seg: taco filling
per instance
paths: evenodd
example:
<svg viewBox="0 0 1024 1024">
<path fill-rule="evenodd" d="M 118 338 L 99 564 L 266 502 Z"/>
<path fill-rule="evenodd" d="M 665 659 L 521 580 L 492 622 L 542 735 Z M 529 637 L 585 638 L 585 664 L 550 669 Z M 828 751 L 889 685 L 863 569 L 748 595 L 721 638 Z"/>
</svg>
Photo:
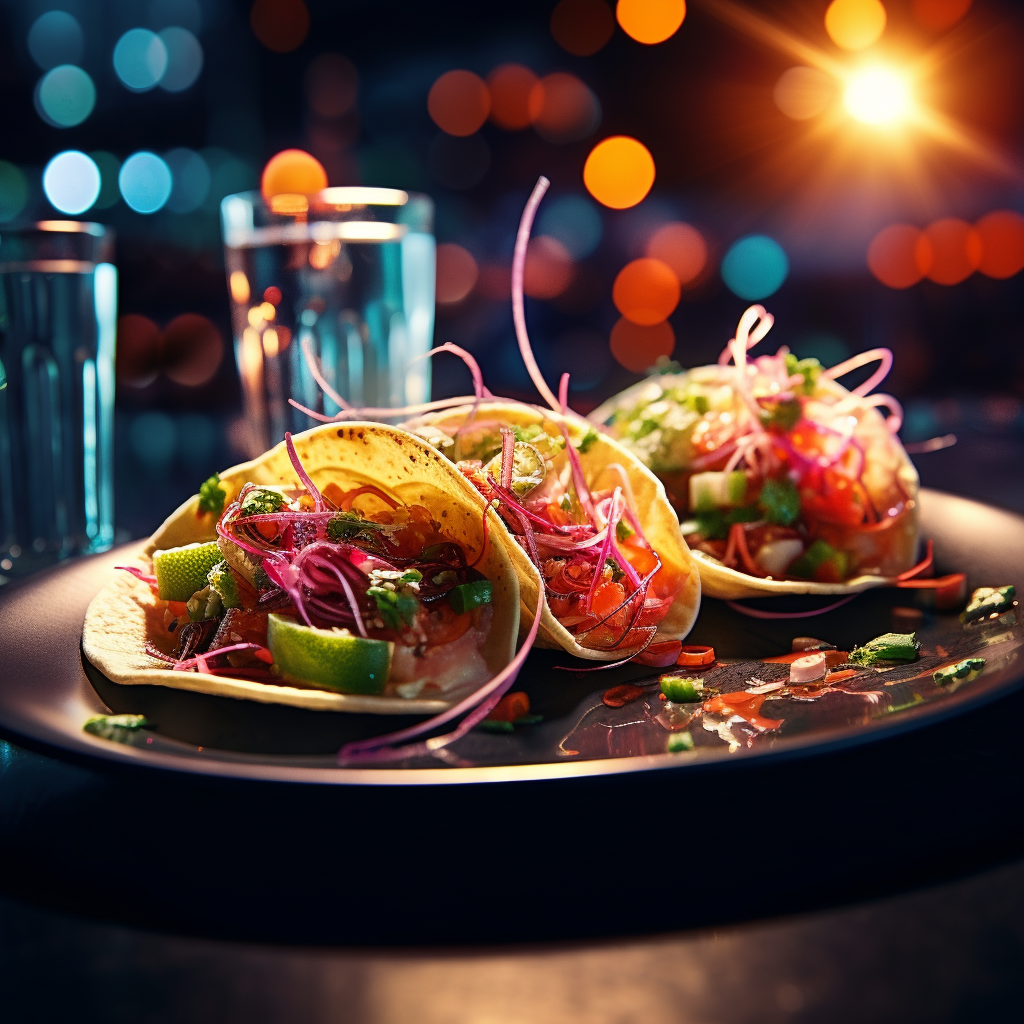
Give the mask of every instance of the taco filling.
<svg viewBox="0 0 1024 1024">
<path fill-rule="evenodd" d="M 666 563 L 645 535 L 627 469 L 614 461 L 586 478 L 582 463 L 592 446 L 609 443 L 584 421 L 566 417 L 552 418 L 523 406 L 518 414 L 502 417 L 500 404 L 482 407 L 474 420 L 461 412 L 438 415 L 408 426 L 448 456 L 500 516 L 513 537 L 542 576 L 549 611 L 580 647 L 593 651 L 624 651 L 649 645 L 690 575 L 688 567 Z"/>
<path fill-rule="evenodd" d="M 373 484 L 345 489 L 333 482 L 320 492 L 307 477 L 302 487 L 260 486 L 247 481 L 216 521 L 217 540 L 153 552 L 152 562 L 161 629 L 151 630 L 147 650 L 151 656 L 181 669 L 351 693 L 415 698 L 476 688 L 491 676 L 484 650 L 493 615 L 491 581 L 473 565 L 475 553 L 447 535 L 428 509 L 418 504 L 404 504 Z M 289 438 L 289 454 L 298 462 Z"/>
<path fill-rule="evenodd" d="M 866 353 L 829 370 L 814 359 L 799 359 L 786 349 L 748 360 L 747 351 L 765 335 L 772 320 L 761 307 L 751 307 L 716 366 L 654 376 L 616 397 L 592 415 L 660 477 L 682 521 L 688 545 L 721 565 L 761 579 L 839 584 L 859 576 L 894 577 L 914 564 L 917 552 L 916 473 L 894 433 L 900 426 L 900 406 L 890 396 L 866 394 L 884 376 L 892 357 L 887 350 Z M 833 379 L 874 360 L 882 360 L 882 369 L 851 393 Z M 892 413 L 883 419 L 878 406 L 888 406 Z"/>
</svg>

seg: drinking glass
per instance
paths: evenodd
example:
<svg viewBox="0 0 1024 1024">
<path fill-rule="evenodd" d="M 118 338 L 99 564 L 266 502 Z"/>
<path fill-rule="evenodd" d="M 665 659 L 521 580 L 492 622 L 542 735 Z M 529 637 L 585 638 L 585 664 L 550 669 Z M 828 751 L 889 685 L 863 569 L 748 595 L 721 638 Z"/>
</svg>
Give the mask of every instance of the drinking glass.
<svg viewBox="0 0 1024 1024">
<path fill-rule="evenodd" d="M 427 360 L 418 359 L 430 349 L 434 319 L 435 245 L 432 233 L 433 203 L 428 197 L 395 189 L 346 187 L 326 189 L 314 195 L 276 195 L 266 202 L 257 192 L 227 196 L 221 206 L 236 357 L 245 397 L 250 455 L 258 454 L 283 438 L 285 432 L 304 430 L 316 421 L 287 403 L 289 398 L 322 414 L 335 415 L 340 407 L 319 388 L 310 366 L 311 355 L 338 396 L 358 407 L 397 407 L 429 400 L 430 376 Z"/>
<path fill-rule="evenodd" d="M 113 543 L 113 420 L 117 274 L 113 262 L 113 232 L 99 224 L 68 221 L 43 221 L 22 229 L 0 229 L 0 576 L 22 575 L 70 555 L 106 550 Z"/>
</svg>

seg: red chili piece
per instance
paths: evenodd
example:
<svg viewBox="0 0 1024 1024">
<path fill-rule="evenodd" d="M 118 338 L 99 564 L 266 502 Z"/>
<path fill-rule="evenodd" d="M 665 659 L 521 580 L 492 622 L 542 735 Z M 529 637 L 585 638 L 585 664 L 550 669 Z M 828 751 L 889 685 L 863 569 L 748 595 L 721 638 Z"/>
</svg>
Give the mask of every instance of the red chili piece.
<svg viewBox="0 0 1024 1024">
<path fill-rule="evenodd" d="M 694 667 L 705 667 L 713 664 L 716 658 L 714 648 L 709 646 L 697 645 L 688 645 L 682 647 L 676 664 L 681 666 Z"/>
<path fill-rule="evenodd" d="M 605 705 L 614 708 L 619 708 L 643 695 L 645 691 L 640 687 L 630 684 L 624 684 L 610 688 L 604 693 L 602 700 Z"/>
</svg>

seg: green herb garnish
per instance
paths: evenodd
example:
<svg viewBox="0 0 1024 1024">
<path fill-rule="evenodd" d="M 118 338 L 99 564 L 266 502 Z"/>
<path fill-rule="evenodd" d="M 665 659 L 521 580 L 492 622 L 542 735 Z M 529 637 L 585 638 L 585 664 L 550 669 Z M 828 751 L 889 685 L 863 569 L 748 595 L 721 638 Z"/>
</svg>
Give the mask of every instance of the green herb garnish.
<svg viewBox="0 0 1024 1024">
<path fill-rule="evenodd" d="M 412 625 L 419 603 L 413 595 L 385 586 L 371 586 L 367 591 L 367 595 L 374 600 L 379 617 L 384 623 L 385 627 L 398 631 Z"/>
<path fill-rule="evenodd" d="M 210 513 L 218 517 L 222 514 L 227 496 L 225 489 L 221 487 L 219 474 L 215 473 L 200 485 L 198 508 L 200 512 Z"/>
<path fill-rule="evenodd" d="M 866 644 L 851 651 L 848 658 L 851 663 L 867 666 L 871 666 L 883 661 L 899 661 L 910 662 L 917 659 L 920 646 L 915 639 L 915 633 L 904 634 L 888 633 L 871 640 Z"/>
<path fill-rule="evenodd" d="M 792 376 L 799 374 L 803 376 L 804 380 L 800 386 L 802 393 L 809 396 L 814 393 L 815 387 L 822 370 L 819 360 L 815 358 L 798 359 L 793 353 L 786 355 L 785 360 L 787 372 Z"/>
<path fill-rule="evenodd" d="M 240 508 L 240 516 L 244 517 L 277 513 L 286 503 L 286 499 L 281 493 L 267 488 L 257 487 L 247 492 L 242 500 Z"/>
<path fill-rule="evenodd" d="M 695 745 L 693 738 L 689 730 L 678 731 L 671 733 L 668 740 L 668 752 L 673 753 L 693 750 Z"/>
<path fill-rule="evenodd" d="M 758 501 L 758 507 L 767 521 L 776 525 L 789 526 L 798 519 L 800 512 L 800 498 L 796 485 L 786 477 L 779 479 L 768 478 L 763 484 Z"/>
<path fill-rule="evenodd" d="M 974 591 L 966 608 L 960 617 L 961 622 L 965 623 L 978 620 L 1008 610 L 1014 606 L 1015 588 L 1012 584 L 1003 587 L 993 588 L 989 587 L 979 588 Z"/>
<path fill-rule="evenodd" d="M 478 580 L 454 587 L 448 594 L 449 603 L 454 611 L 459 615 L 489 603 L 492 601 L 493 591 L 492 583 L 488 580 Z"/>
<path fill-rule="evenodd" d="M 88 718 L 83 726 L 84 731 L 101 738 L 112 740 L 120 739 L 127 732 L 133 732 L 145 727 L 149 724 L 145 716 L 136 714 L 125 714 L 111 715 L 101 714 Z"/>
<path fill-rule="evenodd" d="M 954 682 L 961 682 L 973 680 L 980 674 L 986 663 L 984 658 L 968 658 L 954 665 L 933 672 L 933 679 L 938 685 L 944 686 Z"/>
<path fill-rule="evenodd" d="M 226 561 L 222 560 L 211 568 L 207 577 L 208 583 L 219 596 L 225 608 L 231 608 L 238 607 L 240 603 L 237 590 L 237 583 Z"/>
</svg>

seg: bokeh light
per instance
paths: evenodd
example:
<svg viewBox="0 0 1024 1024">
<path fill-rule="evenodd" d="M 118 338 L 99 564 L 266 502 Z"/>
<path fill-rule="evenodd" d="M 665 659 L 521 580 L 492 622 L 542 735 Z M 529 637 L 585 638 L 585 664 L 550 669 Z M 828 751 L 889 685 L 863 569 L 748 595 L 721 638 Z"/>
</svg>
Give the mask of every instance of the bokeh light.
<svg viewBox="0 0 1024 1024">
<path fill-rule="evenodd" d="M 982 243 L 982 255 L 978 270 L 987 276 L 998 279 L 1006 279 L 1020 272 L 1024 267 L 1024 217 L 1015 211 L 1001 210 L 987 214 L 976 223 L 975 228 Z"/>
<path fill-rule="evenodd" d="M 590 56 L 604 47 L 610 39 L 614 31 L 615 20 L 610 7 L 604 0 L 560 0 L 552 12 L 550 26 L 552 36 L 563 49 L 576 56 Z"/>
<path fill-rule="evenodd" d="M 428 146 L 427 155 L 427 165 L 434 179 L 446 188 L 455 191 L 463 191 L 473 187 L 482 181 L 490 166 L 491 156 L 489 147 L 481 135 L 476 134 L 466 137 L 459 137 L 438 133 Z"/>
<path fill-rule="evenodd" d="M 589 154 L 584 166 L 583 178 L 586 188 L 597 201 L 610 208 L 623 209 L 634 206 L 643 200 L 652 187 L 655 177 L 655 163 L 650 153 L 642 143 L 630 136 L 612 136 L 598 143 Z"/>
<path fill-rule="evenodd" d="M 47 70 L 63 64 L 77 64 L 81 59 L 84 47 L 84 37 L 80 24 L 74 16 L 62 10 L 51 10 L 39 16 L 33 23 L 29 31 L 27 42 L 29 51 L 33 59 L 40 68 Z"/>
<path fill-rule="evenodd" d="M 251 288 L 246 274 L 240 270 L 235 270 L 230 273 L 229 278 L 229 290 L 232 298 L 235 302 L 243 305 L 248 303 L 251 296 Z"/>
<path fill-rule="evenodd" d="M 28 199 L 28 182 L 22 171 L 15 165 L 7 161 L 0 160 L 0 223 L 6 223 L 16 218 L 24 209 Z"/>
<path fill-rule="evenodd" d="M 144 92 L 155 87 L 167 69 L 168 59 L 167 49 L 162 39 L 150 30 L 135 27 L 124 33 L 115 46 L 113 54 L 113 63 L 115 71 L 122 84 L 131 91 Z"/>
<path fill-rule="evenodd" d="M 167 54 L 166 68 L 159 81 L 160 88 L 170 92 L 180 92 L 189 88 L 198 78 L 202 70 L 204 58 L 202 47 L 198 39 L 188 29 L 176 26 L 172 26 L 162 30 L 159 35 Z"/>
<path fill-rule="evenodd" d="M 665 320 L 675 309 L 678 304 L 681 292 L 679 280 L 671 267 L 657 259 L 646 257 L 629 262 L 617 275 L 613 287 L 613 302 L 623 317 L 638 325 L 653 326 Z"/>
<path fill-rule="evenodd" d="M 262 173 L 260 189 L 264 198 L 269 200 L 273 195 L 290 194 L 311 195 L 327 187 L 328 181 L 326 172 L 318 160 L 307 152 L 297 149 L 288 149 L 278 153 L 267 162 Z"/>
<path fill-rule="evenodd" d="M 876 234 L 869 246 L 867 254 L 867 263 L 871 272 L 880 282 L 893 289 L 906 289 L 919 282 L 930 267 L 931 259 L 926 246 L 919 247 L 923 232 L 911 224 L 898 223 L 887 226 Z"/>
<path fill-rule="evenodd" d="M 51 204 L 60 212 L 72 215 L 82 214 L 92 206 L 99 194 L 101 185 L 100 172 L 95 162 L 84 153 L 73 149 L 58 154 L 49 161 L 44 170 L 42 180 L 44 193 Z"/>
<path fill-rule="evenodd" d="M 457 69 L 442 74 L 434 83 L 428 95 L 428 112 L 435 123 L 443 131 L 453 136 L 462 137 L 472 135 L 480 129 L 487 119 L 490 111 L 490 96 L 486 83 L 477 75 L 467 70 Z"/>
<path fill-rule="evenodd" d="M 880 0 L 833 0 L 825 12 L 825 25 L 827 33 L 835 44 L 847 50 L 858 50 L 868 47 L 877 41 L 884 31 L 886 24 L 886 11 Z"/>
<path fill-rule="evenodd" d="M 126 314 L 119 318 L 117 326 L 116 365 L 116 377 L 119 384 L 140 388 L 147 386 L 157 379 L 162 363 L 162 334 L 156 323 L 147 317 L 136 314 Z"/>
<path fill-rule="evenodd" d="M 574 260 L 580 260 L 590 255 L 597 247 L 603 235 L 603 225 L 599 207 L 590 199 L 577 195 L 567 195 L 555 199 L 544 207 L 538 220 L 538 233 L 553 237 L 563 245 Z"/>
<path fill-rule="evenodd" d="M 669 222 L 658 228 L 648 241 L 646 248 L 646 255 L 660 261 L 672 269 L 681 285 L 685 285 L 694 281 L 701 273 L 707 264 L 708 252 L 706 241 L 698 230 L 691 225 L 681 222 Z"/>
<path fill-rule="evenodd" d="M 472 291 L 476 284 L 479 273 L 477 263 L 471 253 L 463 247 L 453 243 L 444 243 L 437 246 L 436 289 L 436 301 L 441 305 L 451 305 L 463 301 Z"/>
<path fill-rule="evenodd" d="M 163 473 L 173 460 L 178 440 L 178 434 L 175 422 L 167 413 L 153 410 L 141 413 L 132 420 L 128 429 L 128 438 L 129 446 L 136 460 L 149 471 L 153 473 Z"/>
<path fill-rule="evenodd" d="M 979 267 L 983 256 L 981 236 L 969 223 L 956 218 L 943 218 L 932 223 L 924 231 L 916 246 L 919 265 L 924 267 L 924 275 L 938 284 L 953 285 L 965 280 Z M 926 263 L 930 255 L 930 266 Z"/>
<path fill-rule="evenodd" d="M 529 112 L 535 128 L 540 135 L 548 141 L 561 144 L 577 141 L 592 135 L 600 123 L 601 108 L 596 96 L 579 78 L 567 73 L 557 72 L 546 76 L 534 85 L 529 97 Z"/>
<path fill-rule="evenodd" d="M 851 115 L 862 122 L 873 125 L 892 124 L 906 117 L 911 108 L 912 100 L 908 82 L 904 77 L 892 69 L 881 67 L 863 69 L 852 77 L 844 93 L 844 104 Z"/>
<path fill-rule="evenodd" d="M 533 71 L 524 65 L 511 63 L 498 66 L 488 75 L 487 84 L 490 94 L 490 120 L 500 128 L 509 131 L 516 131 L 528 128 L 534 119 L 530 106 L 530 96 L 539 79 Z"/>
<path fill-rule="evenodd" d="M 199 153 L 187 148 L 176 148 L 165 154 L 164 158 L 171 171 L 173 184 L 166 206 L 171 212 L 183 214 L 192 212 L 201 207 L 209 192 L 211 184 L 211 174 L 207 163 Z"/>
<path fill-rule="evenodd" d="M 127 158 L 121 168 L 118 177 L 118 182 L 122 197 L 131 209 L 142 214 L 153 214 L 164 206 L 171 194 L 173 182 L 171 172 L 166 162 L 156 154 L 148 151 L 140 151 Z"/>
<path fill-rule="evenodd" d="M 198 314 L 187 313 L 174 318 L 165 328 L 163 334 L 163 370 L 172 381 L 184 386 L 195 387 L 206 383 L 213 378 L 222 361 L 224 349 L 222 335 L 210 319 Z"/>
<path fill-rule="evenodd" d="M 675 347 L 675 334 L 671 325 L 666 321 L 650 326 L 639 325 L 622 316 L 613 327 L 610 338 L 610 350 L 614 358 L 627 369 L 636 373 L 643 373 L 652 368 L 660 357 L 670 357 Z"/>
<path fill-rule="evenodd" d="M 551 299 L 560 295 L 568 288 L 573 276 L 573 265 L 571 257 L 565 246 L 555 239 L 544 235 L 539 235 L 529 241 L 524 272 L 524 290 L 527 295 L 540 299 Z"/>
<path fill-rule="evenodd" d="M 92 151 L 89 155 L 98 167 L 101 177 L 101 186 L 99 194 L 94 204 L 97 209 L 108 209 L 116 205 L 120 198 L 120 193 L 118 185 L 118 176 L 121 163 L 115 155 L 106 151 Z"/>
<path fill-rule="evenodd" d="M 250 25 L 254 34 L 263 45 L 274 52 L 283 53 L 291 52 L 300 46 L 308 34 L 310 23 L 309 12 L 303 0 L 255 0 L 250 12 Z"/>
<path fill-rule="evenodd" d="M 685 0 L 618 0 L 616 7 L 616 19 L 625 32 L 636 41 L 649 45 L 660 43 L 670 38 L 682 25 L 686 12 Z"/>
<path fill-rule="evenodd" d="M 805 120 L 816 116 L 826 109 L 835 96 L 836 90 L 834 80 L 818 68 L 798 66 L 789 69 L 779 77 L 773 91 L 773 98 L 778 108 L 788 117 L 795 120 Z"/>
<path fill-rule="evenodd" d="M 39 82 L 34 96 L 37 109 L 41 117 L 52 126 L 62 128 L 72 127 L 82 123 L 95 108 L 96 90 L 91 78 L 84 70 L 74 65 L 67 64 L 52 68 Z"/>
<path fill-rule="evenodd" d="M 971 6 L 972 0 L 912 0 L 912 10 L 915 18 L 923 27 L 931 31 L 940 32 L 950 28 L 966 15 Z"/>
<path fill-rule="evenodd" d="M 739 297 L 748 300 L 759 300 L 774 294 L 781 286 L 789 273 L 789 261 L 785 252 L 778 242 L 765 235 L 751 235 L 739 240 L 730 247 L 722 261 L 721 270 L 722 277 L 728 288 Z"/>
<path fill-rule="evenodd" d="M 342 117 L 355 105 L 358 88 L 358 76 L 355 66 L 347 57 L 336 53 L 324 53 L 315 58 L 310 64 L 304 76 L 304 87 L 307 100 L 313 111 L 322 117 L 330 119 Z"/>
</svg>

